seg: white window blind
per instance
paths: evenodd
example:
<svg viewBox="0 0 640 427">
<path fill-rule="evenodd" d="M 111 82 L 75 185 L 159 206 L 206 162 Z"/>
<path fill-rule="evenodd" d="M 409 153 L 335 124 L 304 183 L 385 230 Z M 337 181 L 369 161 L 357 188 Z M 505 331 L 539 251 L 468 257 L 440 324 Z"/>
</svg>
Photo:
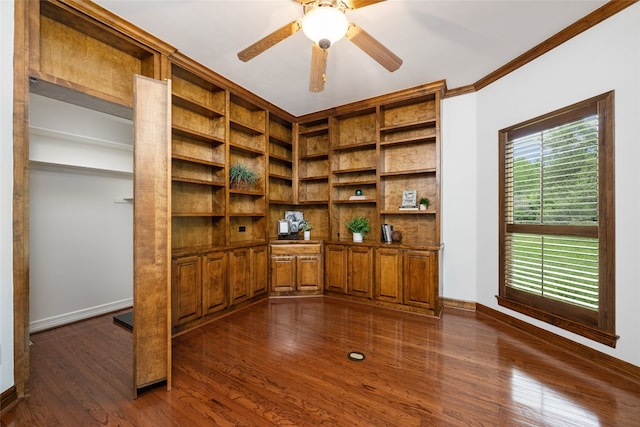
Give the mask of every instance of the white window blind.
<svg viewBox="0 0 640 427">
<path fill-rule="evenodd" d="M 507 286 L 547 298 L 558 300 L 592 310 L 598 310 L 598 257 L 599 243 L 597 237 L 574 236 L 583 233 L 586 227 L 598 227 L 598 115 L 591 115 L 583 118 L 509 140 L 505 148 L 505 181 L 504 218 L 511 231 L 506 235 L 505 248 L 505 280 Z M 530 232 L 518 232 L 518 225 L 539 225 L 544 227 L 524 229 Z"/>
</svg>

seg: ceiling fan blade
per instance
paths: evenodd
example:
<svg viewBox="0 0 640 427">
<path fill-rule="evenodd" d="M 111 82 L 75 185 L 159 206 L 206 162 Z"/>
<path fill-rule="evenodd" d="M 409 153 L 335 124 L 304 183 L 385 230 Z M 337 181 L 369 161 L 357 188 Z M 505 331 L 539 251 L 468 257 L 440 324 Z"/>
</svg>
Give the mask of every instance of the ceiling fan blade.
<svg viewBox="0 0 640 427">
<path fill-rule="evenodd" d="M 345 0 L 345 4 L 346 2 L 348 4 L 350 9 L 356 9 L 368 6 L 377 3 L 381 2 L 386 0 Z"/>
<path fill-rule="evenodd" d="M 326 69 L 328 57 L 328 49 L 322 49 L 315 43 L 313 43 L 312 48 L 311 73 L 310 78 L 310 91 L 316 93 L 323 92 L 326 79 Z"/>
<path fill-rule="evenodd" d="M 298 20 L 285 25 L 279 29 L 266 36 L 238 53 L 238 58 L 243 61 L 246 62 L 280 42 L 284 40 L 297 32 L 301 29 L 301 22 Z"/>
<path fill-rule="evenodd" d="M 390 72 L 397 70 L 403 62 L 401 58 L 400 58 L 355 24 L 351 23 L 346 35 L 347 38 Z"/>
</svg>

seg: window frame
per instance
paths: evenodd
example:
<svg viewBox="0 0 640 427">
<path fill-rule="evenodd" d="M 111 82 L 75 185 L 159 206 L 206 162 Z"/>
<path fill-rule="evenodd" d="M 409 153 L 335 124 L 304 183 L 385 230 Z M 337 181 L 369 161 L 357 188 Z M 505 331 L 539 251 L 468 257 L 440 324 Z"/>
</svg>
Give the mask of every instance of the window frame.
<svg viewBox="0 0 640 427">
<path fill-rule="evenodd" d="M 614 91 L 608 92 L 504 129 L 499 131 L 499 294 L 497 298 L 499 305 L 615 348 L 618 337 L 615 333 L 615 198 L 614 175 Z M 598 183 L 598 226 L 528 224 L 514 224 L 506 222 L 506 151 L 510 140 L 561 125 L 598 113 Z M 598 255 L 599 275 L 598 280 L 599 298 L 598 311 L 593 311 L 512 288 L 506 282 L 506 248 L 508 236 L 515 232 L 536 235 L 560 235 L 598 238 Z"/>
</svg>

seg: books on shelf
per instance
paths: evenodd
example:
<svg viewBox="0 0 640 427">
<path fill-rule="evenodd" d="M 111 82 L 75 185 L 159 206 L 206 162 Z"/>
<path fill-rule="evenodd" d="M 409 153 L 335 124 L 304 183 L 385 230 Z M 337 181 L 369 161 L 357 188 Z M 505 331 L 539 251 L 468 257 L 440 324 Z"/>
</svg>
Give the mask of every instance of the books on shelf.
<svg viewBox="0 0 640 427">
<path fill-rule="evenodd" d="M 391 243 L 392 241 L 392 236 L 393 226 L 390 225 L 385 223 L 381 225 L 381 228 L 383 239 L 386 243 Z"/>
<path fill-rule="evenodd" d="M 420 209 L 416 206 L 417 207 L 402 207 L 402 206 L 398 208 L 400 209 L 398 210 L 403 211 L 416 211 Z"/>
<path fill-rule="evenodd" d="M 350 197 L 349 195 L 349 200 L 367 200 L 367 197 L 363 195 L 351 195 Z"/>
</svg>

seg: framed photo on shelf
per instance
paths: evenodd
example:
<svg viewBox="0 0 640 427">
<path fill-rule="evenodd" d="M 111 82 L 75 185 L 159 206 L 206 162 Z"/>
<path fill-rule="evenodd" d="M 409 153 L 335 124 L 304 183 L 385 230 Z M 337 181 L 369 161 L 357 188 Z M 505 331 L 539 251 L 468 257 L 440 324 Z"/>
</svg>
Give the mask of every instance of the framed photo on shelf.
<svg viewBox="0 0 640 427">
<path fill-rule="evenodd" d="M 402 203 L 400 207 L 401 208 L 417 208 L 417 191 L 415 190 L 404 190 L 402 196 Z"/>
</svg>

